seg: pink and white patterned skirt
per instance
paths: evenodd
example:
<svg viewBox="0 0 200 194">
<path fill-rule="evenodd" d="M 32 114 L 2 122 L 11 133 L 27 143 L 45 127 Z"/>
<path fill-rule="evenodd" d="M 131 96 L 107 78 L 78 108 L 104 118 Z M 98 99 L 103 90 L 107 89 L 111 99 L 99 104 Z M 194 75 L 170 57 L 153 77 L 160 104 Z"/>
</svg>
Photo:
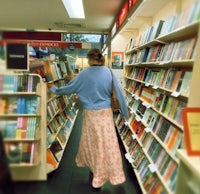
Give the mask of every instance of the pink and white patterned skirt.
<svg viewBox="0 0 200 194">
<path fill-rule="evenodd" d="M 116 131 L 114 125 L 113 117 L 113 113 L 111 107 L 106 109 L 98 110 L 83 110 L 83 117 L 82 130 L 80 142 L 78 152 L 76 158 L 76 163 L 78 167 L 89 167 L 89 168 L 93 174 L 92 187 L 97 188 L 103 186 L 106 181 L 110 181 L 111 184 L 116 185 L 125 182 L 125 175 L 123 169 L 122 158 L 117 137 Z"/>
</svg>

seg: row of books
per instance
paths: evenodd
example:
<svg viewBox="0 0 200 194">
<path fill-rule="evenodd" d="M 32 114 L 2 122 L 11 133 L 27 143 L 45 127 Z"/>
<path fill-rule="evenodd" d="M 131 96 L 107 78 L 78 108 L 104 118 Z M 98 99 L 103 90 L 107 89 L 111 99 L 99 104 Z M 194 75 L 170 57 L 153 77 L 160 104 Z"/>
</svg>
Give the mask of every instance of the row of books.
<svg viewBox="0 0 200 194">
<path fill-rule="evenodd" d="M 180 146 L 181 140 L 182 142 L 183 135 L 182 131 L 181 131 L 175 126 L 174 126 L 167 120 L 161 116 L 158 116 L 156 122 L 156 126 L 153 127 L 153 131 L 165 145 L 170 152 L 174 155 L 176 151 Z"/>
<path fill-rule="evenodd" d="M 153 131 L 154 133 L 160 140 L 163 143 L 170 153 L 174 154 L 176 150 L 180 145 L 182 138 L 182 131 L 175 126 L 177 125 L 175 125 L 162 116 L 152 108 L 146 106 L 142 101 L 134 99 L 130 99 L 132 100 L 129 100 L 128 105 L 131 111 L 132 115 L 129 119 L 128 121 L 131 129 L 138 137 L 140 140 L 143 136 L 143 132 L 147 130 L 144 128 L 148 128 L 149 131 Z M 176 107 L 174 107 L 171 105 L 169 105 L 170 109 L 174 111 L 174 112 L 181 117 L 181 112 L 182 108 L 180 108 L 180 111 L 176 111 Z"/>
<path fill-rule="evenodd" d="M 36 142 L 4 142 L 4 146 L 8 161 L 11 164 L 36 164 L 39 162 L 38 155 L 38 143 Z"/>
<path fill-rule="evenodd" d="M 140 47 L 140 46 L 145 44 L 155 39 L 174 31 L 182 27 L 187 26 L 200 20 L 200 4 L 198 0 L 197 0 L 190 6 L 186 7 L 183 11 L 176 15 L 172 16 L 165 21 L 161 20 L 159 20 L 153 25 L 147 28 L 135 38 L 131 38 L 130 42 L 128 43 L 126 51 L 127 50 L 128 51 L 134 48 Z"/>
<path fill-rule="evenodd" d="M 199 21 L 200 17 L 200 2 L 197 0 L 189 6 L 184 9 L 183 11 L 176 15 L 169 18 L 164 22 L 163 27 L 160 34 L 161 36 L 167 34 L 180 28 L 196 22 Z"/>
<path fill-rule="evenodd" d="M 73 103 L 74 103 L 72 99 L 74 98 L 68 96 L 64 95 L 65 96 L 57 96 L 56 98 L 52 98 L 47 104 L 47 118 L 48 122 L 52 120 L 55 116 L 61 112 L 62 112 L 63 116 L 67 118 L 67 113 L 70 116 L 71 115 L 70 110 L 73 109 Z M 72 117 L 73 119 L 73 116 Z"/>
<path fill-rule="evenodd" d="M 187 102 L 181 100 L 181 99 L 171 96 L 168 95 L 158 91 L 144 87 L 141 92 L 141 95 L 138 95 L 133 98 L 132 95 L 134 94 L 130 93 L 130 96 L 127 92 L 127 98 L 129 97 L 130 100 L 129 105 L 129 106 L 132 110 L 133 111 L 137 110 L 141 105 L 142 103 L 143 107 L 143 110 L 147 111 L 148 107 L 152 107 L 158 111 L 159 112 L 164 114 L 167 118 L 171 118 L 172 119 L 179 124 L 182 125 L 183 123 L 181 112 L 184 107 L 186 107 L 187 103 Z M 138 115 L 141 115 L 141 113 L 138 113 Z M 147 114 L 144 115 L 147 116 Z"/>
<path fill-rule="evenodd" d="M 58 113 L 59 109 L 59 107 L 57 103 L 57 99 L 55 98 L 51 99 L 49 102 L 48 100 L 47 107 L 47 116 L 48 120 L 49 120 L 53 119 L 56 114 Z"/>
<path fill-rule="evenodd" d="M 0 93 L 6 93 L 23 92 L 36 92 L 37 86 L 40 80 L 40 77 L 35 75 L 27 74 L 22 75 L 0 74 Z"/>
<path fill-rule="evenodd" d="M 39 117 L 17 117 L 16 120 L 12 120 L 0 121 L 0 127 L 2 131 L 2 134 L 3 138 L 20 139 L 35 139 L 37 134 L 37 132 L 39 129 L 39 125 L 40 121 Z"/>
<path fill-rule="evenodd" d="M 0 115 L 5 114 L 37 114 L 37 111 L 40 106 L 40 97 L 34 96 L 23 96 L 25 97 L 17 96 L 10 96 L 6 97 L 0 97 Z"/>
<path fill-rule="evenodd" d="M 162 177 L 164 177 L 162 179 L 167 183 L 170 188 L 170 189 L 174 190 L 176 174 L 177 165 L 174 161 L 151 134 L 151 133 L 144 132 L 143 138 L 141 140 L 142 144 L 138 143 L 138 139 L 137 141 L 133 136 L 132 130 L 131 130 L 129 126 L 125 125 L 123 125 L 119 130 L 120 135 L 125 144 L 128 148 L 128 155 L 132 158 L 132 162 L 140 176 L 141 181 L 143 182 L 144 188 L 148 191 L 147 187 L 145 185 L 145 181 L 143 181 L 147 178 L 143 172 L 148 170 L 150 164 L 155 167 L 154 168 L 156 172 L 157 170 Z M 148 161 L 146 154 L 148 154 L 148 156 L 152 161 Z M 149 137 L 151 137 L 151 141 L 149 141 Z"/>
<path fill-rule="evenodd" d="M 160 43 L 156 45 L 151 47 L 147 47 L 137 50 L 129 55 L 126 60 L 129 65 L 139 64 L 143 63 L 152 62 L 157 62 L 161 64 L 164 62 L 173 61 L 189 60 L 193 59 L 195 54 L 196 48 L 197 39 L 198 38 L 195 37 L 191 38 L 179 41 L 175 41 L 168 43 L 164 44 L 160 44 Z"/>
<path fill-rule="evenodd" d="M 46 129 L 47 133 L 47 147 L 50 147 L 51 143 L 57 138 L 62 145 L 63 146 L 65 145 L 71 131 L 72 127 L 72 121 L 70 119 L 66 119 L 65 124 L 64 122 L 63 127 L 57 130 L 55 134 L 54 130 L 53 132 L 52 129 L 48 124 Z"/>
<path fill-rule="evenodd" d="M 125 75 L 128 79 L 126 79 L 126 88 L 130 91 L 134 90 L 132 85 L 136 83 L 133 83 L 135 82 L 129 79 L 132 79 L 139 81 L 144 82 L 146 86 L 158 87 L 162 89 L 166 89 L 171 91 L 173 92 L 175 91 L 180 94 L 185 96 L 189 96 L 192 76 L 192 72 L 188 70 L 178 70 L 174 68 L 165 69 L 161 68 L 157 69 L 158 68 L 151 69 L 153 68 L 135 67 L 130 67 L 126 69 Z"/>
<path fill-rule="evenodd" d="M 61 62 L 57 63 L 56 61 L 47 61 L 45 64 L 46 76 L 46 80 L 47 82 L 52 81 L 58 80 L 64 78 L 65 76 L 69 76 L 73 73 L 72 72 L 70 68 L 68 63 L 66 62 Z"/>
<path fill-rule="evenodd" d="M 157 21 L 154 25 L 149 27 L 142 32 L 139 36 L 134 39 L 135 38 L 131 38 L 131 39 L 126 49 L 128 51 L 132 49 L 140 46 L 157 38 L 159 35 L 162 28 L 162 26 L 164 22 L 163 20 L 158 20 L 160 21 Z"/>
<path fill-rule="evenodd" d="M 56 131 L 56 135 L 50 128 L 48 124 L 47 127 L 47 162 L 55 168 L 57 168 L 58 165 L 61 159 L 61 152 L 63 151 L 64 147 L 66 144 L 71 132 L 72 128 L 73 121 L 71 119 L 67 119 L 65 123 L 62 128 L 61 128 Z"/>
</svg>

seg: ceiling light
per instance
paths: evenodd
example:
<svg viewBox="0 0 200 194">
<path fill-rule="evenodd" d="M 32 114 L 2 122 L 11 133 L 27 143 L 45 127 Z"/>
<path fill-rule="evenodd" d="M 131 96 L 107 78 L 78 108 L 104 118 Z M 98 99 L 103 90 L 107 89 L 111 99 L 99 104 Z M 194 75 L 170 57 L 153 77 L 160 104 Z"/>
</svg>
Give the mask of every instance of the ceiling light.
<svg viewBox="0 0 200 194">
<path fill-rule="evenodd" d="M 82 0 L 62 0 L 63 4 L 64 4 L 65 8 L 67 11 L 70 18 L 75 18 L 84 19 L 85 17 L 83 6 L 83 4 Z"/>
</svg>

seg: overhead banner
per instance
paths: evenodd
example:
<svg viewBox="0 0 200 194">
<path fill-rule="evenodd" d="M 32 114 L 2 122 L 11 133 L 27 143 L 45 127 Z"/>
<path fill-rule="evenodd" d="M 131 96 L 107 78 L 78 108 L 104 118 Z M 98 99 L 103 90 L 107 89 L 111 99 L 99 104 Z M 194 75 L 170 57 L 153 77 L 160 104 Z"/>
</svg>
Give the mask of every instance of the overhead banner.
<svg viewBox="0 0 200 194">
<path fill-rule="evenodd" d="M 0 40 L 0 45 L 9 44 L 29 44 L 29 46 L 35 47 L 40 48 L 38 47 L 47 48 L 71 48 L 71 47 L 73 43 L 73 48 L 82 48 L 82 43 L 78 42 L 69 42 L 53 41 L 38 41 L 22 40 L 2 40 L 1 42 Z"/>
</svg>

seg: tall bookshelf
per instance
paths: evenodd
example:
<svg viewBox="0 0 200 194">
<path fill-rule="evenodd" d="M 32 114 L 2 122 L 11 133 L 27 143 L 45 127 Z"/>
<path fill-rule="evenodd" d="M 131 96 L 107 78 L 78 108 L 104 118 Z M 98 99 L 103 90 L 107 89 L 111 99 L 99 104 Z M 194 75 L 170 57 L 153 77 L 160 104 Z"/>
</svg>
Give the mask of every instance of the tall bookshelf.
<svg viewBox="0 0 200 194">
<path fill-rule="evenodd" d="M 200 6 L 198 0 L 193 4 L 188 1 L 188 5 L 182 10 L 183 1 L 172 1 L 168 3 L 164 1 L 161 3 L 150 0 L 144 2 L 138 9 L 132 18 L 133 25 L 139 23 L 141 19 L 146 20 L 148 19 L 141 16 L 147 6 L 156 7 L 164 10 L 163 3 L 169 8 L 176 7 L 176 14 L 169 15 L 168 17 L 154 17 L 155 13 L 151 14 L 151 18 L 157 18 L 152 20 L 152 24 L 147 23 L 143 29 L 139 29 L 137 34 L 129 41 L 126 51 L 126 58 L 124 76 L 125 84 L 124 88 L 130 113 L 130 118 L 124 121 L 120 114 L 116 119 L 116 126 L 126 150 L 125 156 L 132 166 L 138 180 L 140 186 L 143 193 L 175 193 L 176 189 L 176 185 L 182 184 L 184 182 L 179 174 L 183 174 L 183 170 L 182 165 L 180 168 L 181 152 L 177 155 L 177 151 L 180 147 L 184 147 L 184 132 L 181 111 L 183 107 L 192 106 L 192 101 L 194 106 L 199 106 L 198 102 L 199 92 L 195 89 L 195 85 L 199 80 L 198 76 L 199 42 L 199 32 Z M 173 7 L 170 5 L 174 2 Z"/>
<path fill-rule="evenodd" d="M 58 95 L 52 94 L 47 88 L 47 102 L 46 100 L 47 108 L 47 113 L 46 111 L 47 116 L 46 127 L 45 127 L 47 135 L 46 142 L 46 162 L 47 160 L 46 168 L 47 174 L 57 169 L 62 158 L 63 154 L 71 133 L 78 111 L 75 100 L 76 98 L 75 94 L 69 95 Z M 53 84 L 59 87 L 63 86 L 73 78 L 73 73 L 67 61 L 58 61 L 46 59 L 41 62 L 37 61 L 31 63 L 31 71 L 41 73 L 43 78 L 44 82 L 47 86 Z"/>
<path fill-rule="evenodd" d="M 46 155 L 45 151 L 46 147 L 46 131 L 42 130 L 46 127 L 46 115 L 44 110 L 46 110 L 46 86 L 43 82 L 40 76 L 35 74 L 1 74 L 0 76 L 1 80 L 0 85 L 0 107 L 1 105 L 0 122 L 1 130 L 4 142 L 5 151 L 7 156 L 12 177 L 13 180 L 23 181 L 34 180 L 46 180 Z"/>
</svg>

